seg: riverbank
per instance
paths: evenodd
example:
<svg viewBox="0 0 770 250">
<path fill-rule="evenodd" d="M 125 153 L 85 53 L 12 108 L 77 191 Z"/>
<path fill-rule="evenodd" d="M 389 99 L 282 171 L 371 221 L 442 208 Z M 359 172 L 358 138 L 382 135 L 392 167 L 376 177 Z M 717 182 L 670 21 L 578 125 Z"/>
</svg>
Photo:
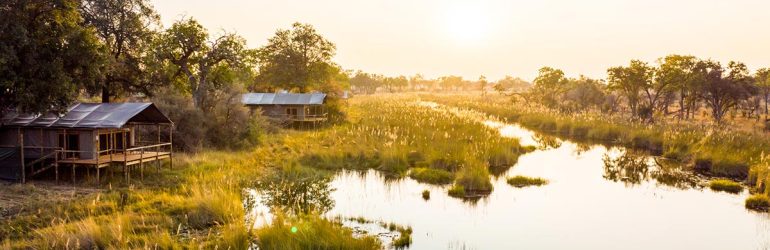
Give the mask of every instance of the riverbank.
<svg viewBox="0 0 770 250">
<path fill-rule="evenodd" d="M 646 150 L 658 155 L 685 163 L 694 171 L 710 176 L 719 177 L 726 177 L 741 181 L 752 187 L 754 192 L 768 194 L 770 190 L 766 188 L 766 183 L 770 182 L 770 166 L 763 150 L 770 148 L 770 139 L 768 135 L 688 123 L 642 124 L 628 121 L 620 117 L 608 116 L 593 112 L 567 115 L 541 107 L 526 107 L 522 104 L 513 104 L 508 97 L 496 95 L 481 96 L 473 95 L 421 95 L 421 99 L 455 107 L 475 110 L 499 117 L 537 131 L 565 136 L 578 140 L 590 140 L 615 145 Z"/>
</svg>

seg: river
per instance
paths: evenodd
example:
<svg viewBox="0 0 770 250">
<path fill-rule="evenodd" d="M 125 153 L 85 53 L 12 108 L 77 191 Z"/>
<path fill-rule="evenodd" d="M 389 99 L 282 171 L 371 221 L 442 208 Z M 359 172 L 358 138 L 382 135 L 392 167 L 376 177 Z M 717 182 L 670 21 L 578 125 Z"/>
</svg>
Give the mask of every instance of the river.
<svg viewBox="0 0 770 250">
<path fill-rule="evenodd" d="M 413 230 L 413 242 L 410 249 L 770 249 L 770 216 L 766 213 L 753 212 L 744 208 L 744 201 L 749 193 L 732 194 L 716 192 L 704 187 L 705 180 L 681 169 L 677 165 L 641 152 L 628 151 L 623 148 L 581 144 L 576 142 L 542 135 L 516 125 L 488 119 L 485 124 L 500 131 L 502 136 L 520 138 L 521 144 L 537 146 L 535 151 L 522 155 L 517 163 L 503 174 L 493 178 L 494 190 L 489 196 L 476 200 L 465 200 L 449 197 L 445 186 L 422 184 L 408 178 L 393 180 L 374 170 L 364 171 L 340 171 L 334 177 L 330 185 L 335 189 L 329 194 L 336 204 L 326 214 L 332 216 L 359 217 L 411 226 Z M 516 188 L 507 184 L 505 177 L 520 175 L 546 178 L 550 182 L 543 186 Z M 430 199 L 426 200 L 421 197 L 422 190 L 430 190 Z"/>
</svg>

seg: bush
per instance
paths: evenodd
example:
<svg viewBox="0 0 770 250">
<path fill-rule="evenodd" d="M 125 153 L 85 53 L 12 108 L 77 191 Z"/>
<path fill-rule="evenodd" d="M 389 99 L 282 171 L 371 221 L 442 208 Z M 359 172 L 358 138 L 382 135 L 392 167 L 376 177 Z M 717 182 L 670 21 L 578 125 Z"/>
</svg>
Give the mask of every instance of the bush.
<svg viewBox="0 0 770 250">
<path fill-rule="evenodd" d="M 722 191 L 730 193 L 739 193 L 744 190 L 740 183 L 725 179 L 715 179 L 717 180 L 712 180 L 709 182 L 709 186 L 712 190 L 717 191 Z"/>
<path fill-rule="evenodd" d="M 422 193 L 422 198 L 425 200 L 429 200 L 430 198 L 430 191 L 426 189 L 426 191 L 425 189 Z"/>
<path fill-rule="evenodd" d="M 747 198 L 745 203 L 745 207 L 752 210 L 763 211 L 767 211 L 770 207 L 770 198 L 766 195 L 759 194 L 755 194 Z"/>
<path fill-rule="evenodd" d="M 258 111 L 254 112 L 243 106 L 240 100 L 242 91 L 236 87 L 225 87 L 216 94 L 210 94 L 209 102 L 210 106 L 194 107 L 192 97 L 183 94 L 171 88 L 164 89 L 152 99 L 156 106 L 170 118 L 175 124 L 173 137 L 175 148 L 182 151 L 195 152 L 207 147 L 226 149 L 238 149 L 252 147 L 259 143 L 265 133 L 275 130 Z M 168 138 L 168 131 L 162 131 L 163 137 Z"/>
<path fill-rule="evenodd" d="M 541 178 L 537 178 L 522 176 L 521 175 L 517 176 L 511 177 L 507 179 L 507 183 L 515 187 L 522 187 L 536 185 L 534 186 L 539 186 L 547 184 L 549 182 L 546 180 Z"/>
<path fill-rule="evenodd" d="M 413 168 L 409 173 L 409 177 L 418 181 L 419 182 L 423 182 L 433 184 L 449 184 L 454 180 L 454 175 L 450 172 L 438 169 L 422 168 Z"/>
</svg>

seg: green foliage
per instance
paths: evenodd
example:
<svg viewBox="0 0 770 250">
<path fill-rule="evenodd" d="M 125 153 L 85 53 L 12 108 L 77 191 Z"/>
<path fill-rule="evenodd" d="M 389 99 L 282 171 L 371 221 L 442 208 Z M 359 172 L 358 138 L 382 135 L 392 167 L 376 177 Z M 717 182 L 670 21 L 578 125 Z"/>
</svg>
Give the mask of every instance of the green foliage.
<svg viewBox="0 0 770 250">
<path fill-rule="evenodd" d="M 768 211 L 769 208 L 770 210 L 770 199 L 767 195 L 761 194 L 756 194 L 747 198 L 745 202 L 745 207 L 749 209 L 760 211 Z"/>
<path fill-rule="evenodd" d="M 180 90 L 191 95 L 196 108 L 206 111 L 217 104 L 216 100 L 208 100 L 211 92 L 215 92 L 222 86 L 233 84 L 235 76 L 239 73 L 248 75 L 252 69 L 250 65 L 252 52 L 245 48 L 245 39 L 235 34 L 224 34 L 210 41 L 208 31 L 194 19 L 190 18 L 175 22 L 171 27 L 160 34 L 154 46 L 154 51 L 160 63 L 165 65 L 164 69 L 169 72 L 165 74 L 169 81 L 175 82 Z M 246 82 L 252 80 L 247 78 Z"/>
<path fill-rule="evenodd" d="M 548 182 L 547 180 L 540 178 L 517 175 L 518 176 L 511 177 L 507 179 L 507 183 L 515 187 L 520 187 L 518 188 L 529 186 L 539 186 L 547 184 Z"/>
<path fill-rule="evenodd" d="M 278 215 L 270 226 L 259 229 L 256 233 L 258 244 L 261 249 L 288 249 L 292 250 L 305 249 L 379 249 L 382 247 L 380 242 L 375 237 L 367 236 L 360 238 L 354 237 L 351 230 L 342 226 L 336 222 L 326 220 L 317 215 L 311 214 L 293 218 Z M 293 232 L 292 228 L 296 228 L 296 232 Z"/>
<path fill-rule="evenodd" d="M 94 30 L 81 25 L 82 19 L 77 9 L 80 1 L 74 0 L 50 1 L 9 0 L 0 2 L 0 77 L 0 115 L 9 110 L 17 109 L 22 112 L 39 113 L 51 111 L 58 113 L 64 112 L 77 98 L 81 90 L 94 86 L 102 77 L 101 69 L 106 59 L 102 53 L 104 49 L 97 39 Z"/>
<path fill-rule="evenodd" d="M 717 191 L 722 191 L 730 193 L 739 193 L 743 190 L 743 186 L 739 183 L 726 179 L 716 179 L 709 182 L 709 186 L 712 190 Z"/>
<path fill-rule="evenodd" d="M 258 50 L 257 55 L 259 59 L 259 74 L 258 81 L 269 84 L 275 88 L 304 92 L 316 88 L 316 84 L 326 82 L 330 77 L 328 68 L 334 65 L 331 61 L 336 49 L 335 45 L 320 35 L 311 24 L 294 23 L 290 30 L 278 30 L 272 38 L 268 39 L 268 44 Z"/>
<path fill-rule="evenodd" d="M 435 184 L 447 184 L 451 183 L 454 179 L 454 174 L 448 171 L 443 170 L 439 169 L 423 168 L 413 168 L 409 173 L 410 177 L 420 182 Z"/>
<path fill-rule="evenodd" d="M 232 149 L 242 149 L 256 146 L 263 141 L 266 134 L 277 130 L 265 118 L 243 106 L 240 102 L 240 90 L 224 87 L 222 95 L 217 95 L 210 97 L 216 101 L 214 106 L 207 112 L 194 107 L 192 98 L 170 89 L 161 90 L 152 100 L 175 124 L 173 133 L 174 145 L 179 150 L 191 152 L 199 151 L 205 148 Z M 167 136 L 167 131 L 161 131 Z"/>
<path fill-rule="evenodd" d="M 145 95 L 150 95 L 154 94 L 154 89 L 167 83 L 155 77 L 153 63 L 154 58 L 150 55 L 153 32 L 149 27 L 159 24 L 159 17 L 152 8 L 151 4 L 146 0 L 85 0 L 80 7 L 85 25 L 94 28 L 104 47 L 107 59 L 104 74 L 99 84 L 89 91 L 93 94 L 101 91 L 102 102 L 109 102 L 112 97 L 127 96 L 136 93 L 141 93 Z"/>
</svg>

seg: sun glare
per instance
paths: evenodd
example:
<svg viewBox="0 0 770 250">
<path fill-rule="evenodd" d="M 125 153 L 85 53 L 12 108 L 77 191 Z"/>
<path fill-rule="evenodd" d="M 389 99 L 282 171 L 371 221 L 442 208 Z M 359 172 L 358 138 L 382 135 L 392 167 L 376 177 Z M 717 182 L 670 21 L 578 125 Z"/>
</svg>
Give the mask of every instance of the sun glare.
<svg viewBox="0 0 770 250">
<path fill-rule="evenodd" d="M 483 10 L 480 6 L 468 4 L 464 4 L 462 5 L 455 5 L 450 7 L 445 14 L 446 29 L 449 35 L 454 41 L 462 43 L 473 43 L 484 39 L 490 24 L 488 15 Z"/>
</svg>

